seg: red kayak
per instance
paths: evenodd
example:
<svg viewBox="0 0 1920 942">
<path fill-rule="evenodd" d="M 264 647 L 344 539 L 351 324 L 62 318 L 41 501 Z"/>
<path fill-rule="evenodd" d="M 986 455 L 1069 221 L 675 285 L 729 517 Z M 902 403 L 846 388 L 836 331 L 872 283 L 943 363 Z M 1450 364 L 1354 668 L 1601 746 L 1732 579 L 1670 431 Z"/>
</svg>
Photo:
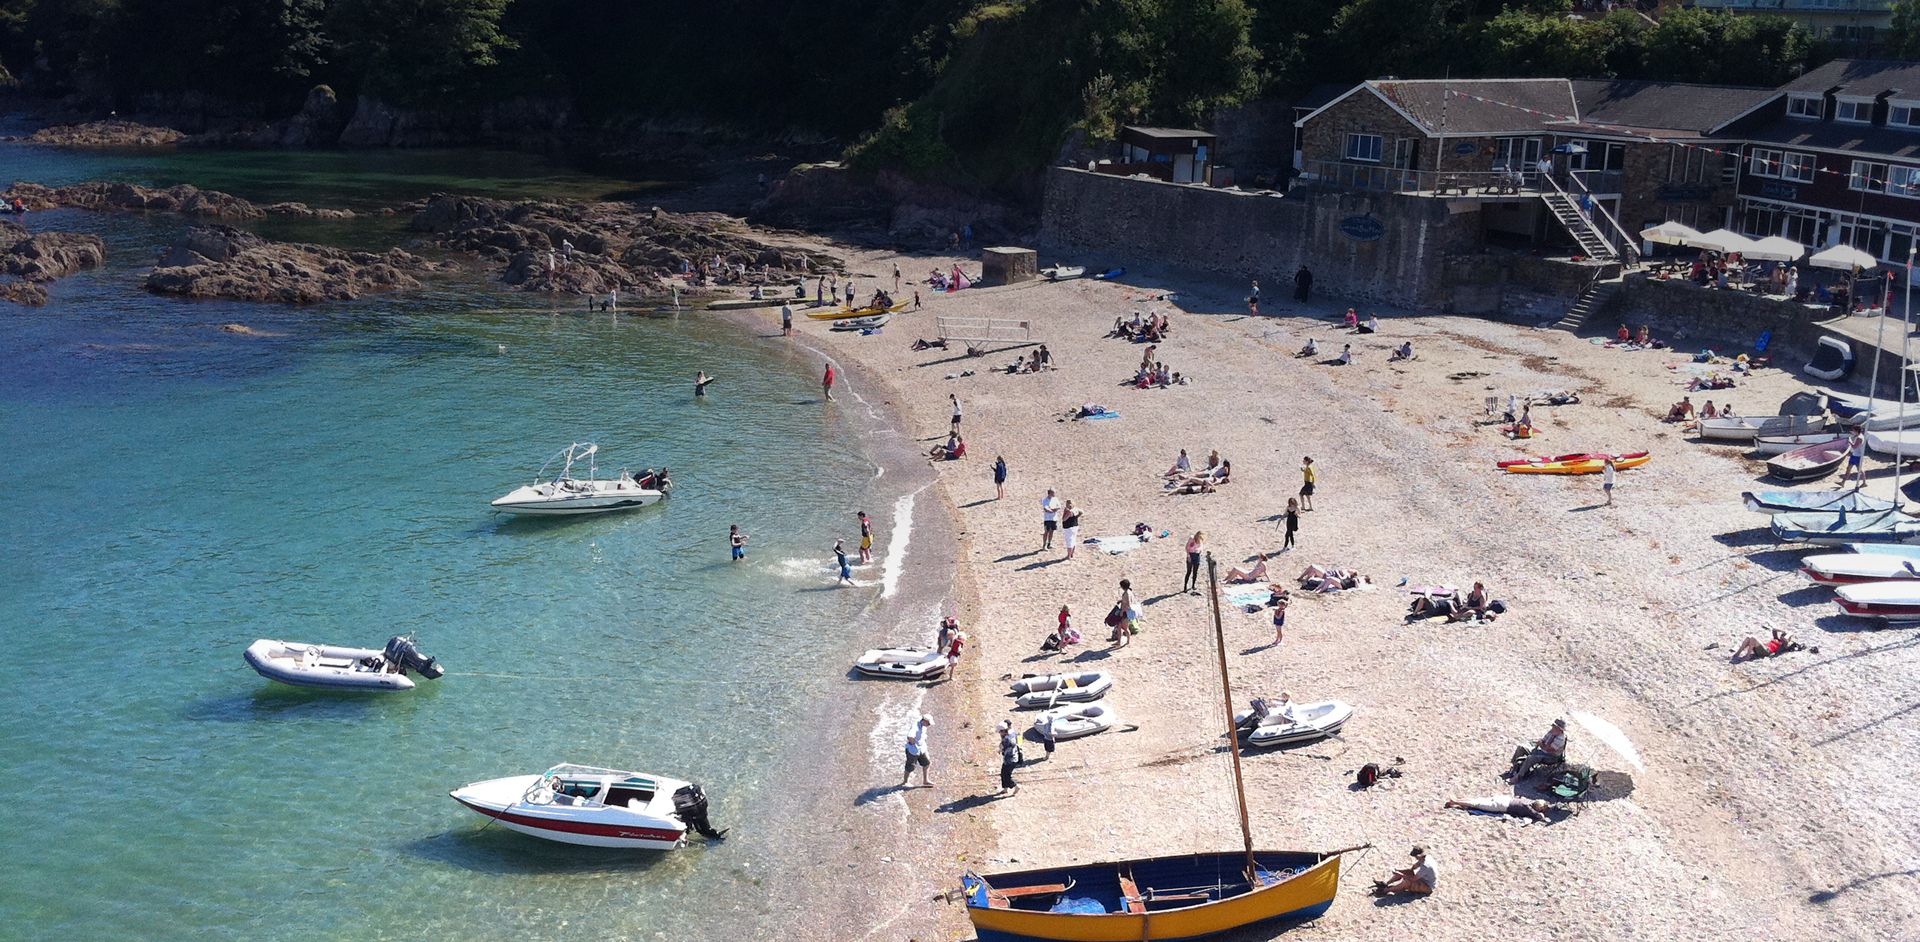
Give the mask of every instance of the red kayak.
<svg viewBox="0 0 1920 942">
<path fill-rule="evenodd" d="M 1498 461 L 1495 467 L 1502 468 L 1524 464 L 1594 460 L 1599 461 L 1610 456 L 1605 453 L 1577 453 L 1551 457 L 1522 458 Z M 1649 452 L 1642 451 L 1610 455 L 1617 462 L 1646 456 Z"/>
</svg>

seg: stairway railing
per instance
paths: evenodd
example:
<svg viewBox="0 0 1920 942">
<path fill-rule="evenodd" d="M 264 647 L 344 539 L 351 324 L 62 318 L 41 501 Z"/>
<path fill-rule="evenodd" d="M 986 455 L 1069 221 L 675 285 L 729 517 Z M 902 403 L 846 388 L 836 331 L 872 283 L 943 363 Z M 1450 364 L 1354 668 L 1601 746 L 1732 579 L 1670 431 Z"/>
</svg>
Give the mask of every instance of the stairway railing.
<svg viewBox="0 0 1920 942">
<path fill-rule="evenodd" d="M 1606 221 L 1608 225 L 1619 238 L 1619 244 L 1615 245 L 1601 232 L 1602 237 L 1614 251 L 1624 268 L 1631 269 L 1637 266 L 1639 257 L 1636 239 L 1627 232 L 1599 200 L 1594 199 L 1584 180 L 1576 174 L 1571 176 L 1574 183 L 1589 200 L 1597 214 Z M 1556 181 L 1554 188 L 1566 196 L 1566 191 L 1560 189 Z M 1592 226 L 1592 221 L 1589 217 L 1588 222 Z"/>
</svg>

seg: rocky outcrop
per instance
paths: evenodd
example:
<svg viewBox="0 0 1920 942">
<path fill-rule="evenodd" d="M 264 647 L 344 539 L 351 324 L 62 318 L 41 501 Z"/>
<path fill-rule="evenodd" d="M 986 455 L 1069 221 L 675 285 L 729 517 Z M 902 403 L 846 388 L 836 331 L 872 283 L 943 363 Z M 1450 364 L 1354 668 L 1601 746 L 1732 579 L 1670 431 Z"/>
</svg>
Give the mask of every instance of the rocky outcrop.
<svg viewBox="0 0 1920 942">
<path fill-rule="evenodd" d="M 103 120 L 78 124 L 54 126 L 40 129 L 24 139 L 31 143 L 71 147 L 126 147 L 174 145 L 188 136 L 172 128 L 150 126 L 124 120 Z"/>
<path fill-rule="evenodd" d="M 310 244 L 274 242 L 229 226 L 190 227 L 163 255 L 146 280 L 146 289 L 161 294 L 289 303 L 308 303 L 331 300 L 350 300 L 370 292 L 419 288 L 417 276 L 439 270 L 443 267 L 396 248 L 383 253 L 357 252 Z"/>
<path fill-rule="evenodd" d="M 770 187 L 766 196 L 752 207 L 751 219 L 774 225 L 847 230 L 882 228 L 892 243 L 945 248 L 954 236 L 971 227 L 975 243 L 1029 243 L 1037 225 L 1008 206 L 949 187 L 917 181 L 889 171 L 866 175 L 837 163 L 799 165 Z"/>
<path fill-rule="evenodd" d="M 255 218 L 263 213 L 246 200 L 218 191 L 201 189 L 185 184 L 159 189 L 118 182 L 88 182 L 55 188 L 33 183 L 19 182 L 0 194 L 0 201 L 10 202 L 17 196 L 28 210 L 39 211 L 61 207 L 69 207 L 106 211 L 145 211 L 178 213 L 183 215 L 237 219 Z"/>
<path fill-rule="evenodd" d="M 473 197 L 436 195 L 412 218 L 410 229 L 430 234 L 437 245 L 474 254 L 500 264 L 503 282 L 529 290 L 597 294 L 616 289 L 630 291 L 658 290 L 666 277 L 720 260 L 722 270 L 746 266 L 753 281 L 765 273 L 773 280 L 839 268 L 839 261 L 826 254 L 774 246 L 758 238 L 736 218 L 710 213 L 678 214 L 621 203 L 511 202 Z M 725 271 L 715 271 L 716 278 L 727 279 Z"/>
<path fill-rule="evenodd" d="M 260 211 L 268 215 L 290 216 L 300 218 L 337 220 L 356 219 L 356 212 L 346 209 L 314 208 L 300 202 L 279 202 L 258 207 Z"/>
<path fill-rule="evenodd" d="M 0 221 L 0 299 L 22 304 L 39 305 L 47 301 L 46 283 L 83 270 L 97 267 L 104 263 L 105 254 L 104 243 L 95 236 L 60 232 L 29 233 L 24 227 Z"/>
<path fill-rule="evenodd" d="M 488 144 L 530 145 L 556 141 L 571 128 L 575 120 L 570 103 L 560 98 L 517 97 L 467 110 L 426 111 L 403 108 L 378 98 L 362 95 L 356 100 L 354 110 L 335 140 L 341 147 L 437 147 Z"/>
</svg>

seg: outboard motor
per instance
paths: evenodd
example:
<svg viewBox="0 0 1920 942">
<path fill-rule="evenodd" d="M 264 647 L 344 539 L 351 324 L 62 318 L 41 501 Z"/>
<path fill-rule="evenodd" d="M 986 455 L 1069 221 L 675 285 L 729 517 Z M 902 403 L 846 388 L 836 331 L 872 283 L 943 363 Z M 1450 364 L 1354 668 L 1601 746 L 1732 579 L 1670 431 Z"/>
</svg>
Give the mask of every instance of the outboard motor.
<svg viewBox="0 0 1920 942">
<path fill-rule="evenodd" d="M 395 636 L 390 639 L 385 648 L 384 655 L 387 661 L 403 671 L 411 671 L 429 679 L 437 679 L 444 675 L 444 668 L 437 663 L 437 659 L 425 656 L 420 652 L 411 638 L 406 636 Z"/>
<path fill-rule="evenodd" d="M 709 807 L 708 800 L 700 786 L 696 784 L 689 784 L 677 790 L 673 796 L 676 813 L 687 826 L 708 839 L 720 839 L 726 831 L 714 829 L 709 821 L 708 814 Z"/>
</svg>

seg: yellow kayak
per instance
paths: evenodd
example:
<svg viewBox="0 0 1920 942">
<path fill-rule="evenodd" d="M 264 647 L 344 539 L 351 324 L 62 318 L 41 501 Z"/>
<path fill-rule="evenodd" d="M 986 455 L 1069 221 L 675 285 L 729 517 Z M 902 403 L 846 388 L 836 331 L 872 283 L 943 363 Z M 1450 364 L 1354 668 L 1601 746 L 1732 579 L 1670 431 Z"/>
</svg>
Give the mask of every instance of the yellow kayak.
<svg viewBox="0 0 1920 942">
<path fill-rule="evenodd" d="M 819 312 L 808 312 L 807 317 L 818 320 L 838 320 L 862 317 L 868 317 L 888 313 L 896 313 L 906 310 L 907 302 L 899 302 L 889 307 L 873 306 L 858 308 L 842 308 Z"/>
<path fill-rule="evenodd" d="M 1577 475 L 1601 473 L 1605 463 L 1602 458 L 1580 457 L 1568 460 L 1547 460 L 1504 464 L 1503 469 L 1509 473 Z M 1616 470 L 1624 470 L 1638 467 L 1650 461 L 1650 454 L 1641 452 L 1621 456 L 1614 461 Z"/>
</svg>

